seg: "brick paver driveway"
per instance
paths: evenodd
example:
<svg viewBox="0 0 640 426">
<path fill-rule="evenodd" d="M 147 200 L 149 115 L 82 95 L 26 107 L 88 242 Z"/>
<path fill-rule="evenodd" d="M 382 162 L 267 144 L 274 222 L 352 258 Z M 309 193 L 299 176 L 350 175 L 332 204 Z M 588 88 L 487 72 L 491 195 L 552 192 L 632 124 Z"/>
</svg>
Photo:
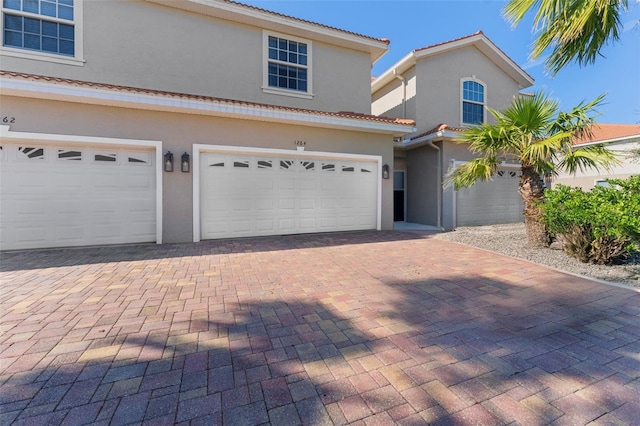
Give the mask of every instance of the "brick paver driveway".
<svg viewBox="0 0 640 426">
<path fill-rule="evenodd" d="M 394 232 L 361 232 L 315 236 L 296 236 L 159 246 L 151 245 L 3 254 L 1 275 L 0 424 L 263 424 L 481 424 L 640 424 L 640 293 L 588 281 L 529 263 L 422 235 Z"/>
</svg>

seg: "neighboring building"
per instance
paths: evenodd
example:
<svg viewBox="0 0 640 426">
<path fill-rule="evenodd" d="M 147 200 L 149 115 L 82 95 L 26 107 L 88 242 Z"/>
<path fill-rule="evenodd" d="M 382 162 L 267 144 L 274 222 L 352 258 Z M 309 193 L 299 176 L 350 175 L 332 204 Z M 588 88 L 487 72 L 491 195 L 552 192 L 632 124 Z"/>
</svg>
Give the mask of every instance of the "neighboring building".
<svg viewBox="0 0 640 426">
<path fill-rule="evenodd" d="M 464 37 L 412 51 L 371 83 L 372 95 L 372 113 L 378 115 L 416 120 L 417 132 L 404 138 L 400 138 L 394 146 L 394 220 L 431 225 L 449 230 L 457 226 L 515 222 L 523 220 L 523 204 L 518 189 L 520 165 L 506 162 L 491 181 L 477 183 L 470 188 L 454 191 L 452 187 L 443 185 L 447 172 L 474 157 L 467 147 L 453 142 L 465 126 L 493 120 L 486 108 L 501 110 L 508 106 L 519 91 L 532 85 L 534 80 L 481 32 Z"/>
<path fill-rule="evenodd" d="M 366 229 L 391 229 L 393 225 L 393 181 L 382 179 L 383 165 L 393 163 L 393 139 L 415 131 L 413 120 L 371 116 L 370 71 L 372 63 L 388 50 L 388 40 L 369 37 L 229 1 L 209 0 L 131 0 L 125 1 L 47 0 L 5 0 L 2 5 L 0 164 L 0 249 L 12 249 L 148 242 L 186 242 L 217 238 Z M 173 155 L 173 172 L 163 171 L 170 151 Z M 184 152 L 185 170 L 180 171 Z"/>
<path fill-rule="evenodd" d="M 640 174 L 640 125 L 620 124 L 597 124 L 592 127 L 592 136 L 574 142 L 574 146 L 578 147 L 599 144 L 603 144 L 610 150 L 617 154 L 620 164 L 612 167 L 608 170 L 601 170 L 589 169 L 580 171 L 575 174 L 562 173 L 552 178 L 552 187 L 561 184 L 574 187 L 580 187 L 586 191 L 591 190 L 594 186 L 607 185 L 606 179 L 613 178 L 625 179 L 631 176 Z"/>
</svg>

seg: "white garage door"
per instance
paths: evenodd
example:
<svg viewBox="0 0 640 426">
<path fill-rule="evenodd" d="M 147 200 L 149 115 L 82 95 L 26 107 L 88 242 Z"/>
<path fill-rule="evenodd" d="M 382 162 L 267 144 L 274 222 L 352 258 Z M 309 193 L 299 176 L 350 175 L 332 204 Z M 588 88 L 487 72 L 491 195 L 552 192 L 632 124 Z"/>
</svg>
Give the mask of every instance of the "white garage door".
<svg viewBox="0 0 640 426">
<path fill-rule="evenodd" d="M 519 193 L 518 188 L 521 172 L 513 170 L 498 170 L 491 181 L 477 182 L 471 187 L 458 190 L 456 203 L 457 215 L 457 226 L 467 226 L 523 222 L 523 202 Z"/>
<path fill-rule="evenodd" d="M 105 147 L 54 146 L 34 143 L 2 144 L 1 156 L 0 247 L 4 250 L 123 243 L 151 242 L 156 240 L 156 209 L 154 151 Z"/>
<path fill-rule="evenodd" d="M 338 231 L 376 229 L 378 222 L 378 161 L 356 160 L 352 161 L 323 158 L 210 153 L 205 152 L 200 155 L 200 197 L 201 239 Z"/>
</svg>

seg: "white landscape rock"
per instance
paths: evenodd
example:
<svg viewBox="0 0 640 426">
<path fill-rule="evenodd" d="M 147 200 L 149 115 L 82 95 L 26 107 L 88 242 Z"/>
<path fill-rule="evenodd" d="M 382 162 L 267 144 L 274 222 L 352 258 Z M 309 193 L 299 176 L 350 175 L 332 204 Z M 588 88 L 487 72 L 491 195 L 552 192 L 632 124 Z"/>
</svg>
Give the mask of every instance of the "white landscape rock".
<svg viewBox="0 0 640 426">
<path fill-rule="evenodd" d="M 488 250 L 537 263 L 575 274 L 633 287 L 640 288 L 640 256 L 636 256 L 632 261 L 621 265 L 598 265 L 583 263 L 569 256 L 563 251 L 556 248 L 534 248 L 527 246 L 526 233 L 524 224 L 495 225 L 468 227 L 459 227 L 455 231 L 439 233 L 436 237 Z"/>
</svg>

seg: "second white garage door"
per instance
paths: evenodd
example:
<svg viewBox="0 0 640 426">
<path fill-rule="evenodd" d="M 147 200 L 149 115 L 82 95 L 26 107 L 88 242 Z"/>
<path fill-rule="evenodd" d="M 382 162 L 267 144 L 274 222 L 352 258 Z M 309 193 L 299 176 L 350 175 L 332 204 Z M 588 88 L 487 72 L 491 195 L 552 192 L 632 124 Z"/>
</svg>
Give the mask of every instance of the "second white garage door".
<svg viewBox="0 0 640 426">
<path fill-rule="evenodd" d="M 236 237 L 374 229 L 378 227 L 378 165 L 377 156 L 370 159 L 335 159 L 309 156 L 269 155 L 255 155 L 227 153 L 203 152 L 200 156 L 200 239 Z"/>
<path fill-rule="evenodd" d="M 469 226 L 523 222 L 523 202 L 518 190 L 519 181 L 521 172 L 516 170 L 500 169 L 490 181 L 478 182 L 471 187 L 458 190 L 456 202 L 457 218 L 457 226 Z"/>
</svg>

